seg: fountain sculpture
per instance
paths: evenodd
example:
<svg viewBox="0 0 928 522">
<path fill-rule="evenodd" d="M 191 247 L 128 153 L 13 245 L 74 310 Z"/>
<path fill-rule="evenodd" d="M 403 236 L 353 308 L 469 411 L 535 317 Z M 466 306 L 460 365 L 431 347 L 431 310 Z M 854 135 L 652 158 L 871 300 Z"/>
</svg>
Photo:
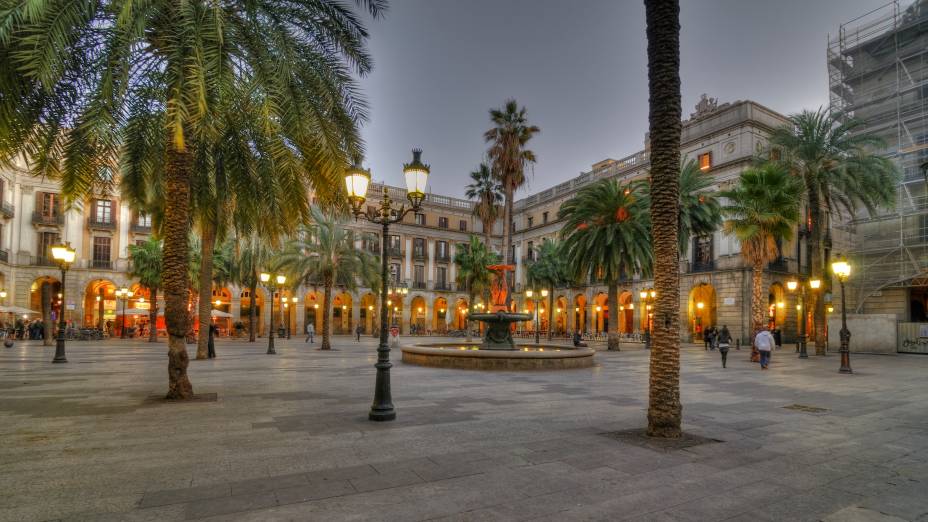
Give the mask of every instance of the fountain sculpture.
<svg viewBox="0 0 928 522">
<path fill-rule="evenodd" d="M 491 300 L 488 313 L 469 314 L 471 319 L 486 323 L 486 331 L 481 348 L 487 350 L 517 350 L 511 334 L 511 323 L 531 320 L 532 316 L 528 314 L 510 312 L 511 298 L 507 281 L 506 272 L 513 269 L 513 265 L 494 265 L 486 267 L 497 275 L 491 288 Z"/>
</svg>

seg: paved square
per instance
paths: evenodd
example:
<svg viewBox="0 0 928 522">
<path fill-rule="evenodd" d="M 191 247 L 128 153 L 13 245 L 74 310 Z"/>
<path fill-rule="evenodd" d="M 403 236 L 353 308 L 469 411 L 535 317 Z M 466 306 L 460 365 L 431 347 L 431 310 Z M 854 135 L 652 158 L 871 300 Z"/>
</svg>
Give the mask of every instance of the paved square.
<svg viewBox="0 0 928 522">
<path fill-rule="evenodd" d="M 853 356 L 854 376 L 839 375 L 837 356 L 799 361 L 789 347 L 775 354 L 769 372 L 747 362 L 748 351 L 731 351 L 728 369 L 721 369 L 718 355 L 689 345 L 683 355 L 682 395 L 687 433 L 721 440 L 669 451 L 617 437 L 614 433 L 644 426 L 647 395 L 647 353 L 640 349 L 598 354 L 596 368 L 550 372 L 494 373 L 404 366 L 394 350 L 393 395 L 399 419 L 383 425 L 366 420 L 374 381 L 374 341 L 337 338 L 334 352 L 319 352 L 300 340 L 278 341 L 278 356 L 265 356 L 265 342 L 220 341 L 217 360 L 191 361 L 190 376 L 197 393 L 217 393 L 218 401 L 183 404 L 152 403 L 147 397 L 166 388 L 166 345 L 139 341 L 69 342 L 68 365 L 51 365 L 53 348 L 22 342 L 0 354 L 0 520 L 401 520 L 792 520 L 928 520 L 928 356 Z"/>
</svg>

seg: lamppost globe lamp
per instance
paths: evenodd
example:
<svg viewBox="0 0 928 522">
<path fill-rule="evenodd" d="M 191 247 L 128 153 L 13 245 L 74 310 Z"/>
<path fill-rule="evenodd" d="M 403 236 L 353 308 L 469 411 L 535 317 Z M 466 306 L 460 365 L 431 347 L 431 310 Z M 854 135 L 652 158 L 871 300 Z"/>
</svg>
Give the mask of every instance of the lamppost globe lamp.
<svg viewBox="0 0 928 522">
<path fill-rule="evenodd" d="M 259 276 L 261 282 L 264 283 L 268 283 L 270 279 L 270 274 L 268 273 L 261 273 Z"/>
<path fill-rule="evenodd" d="M 819 289 L 821 285 L 821 281 L 817 279 L 813 279 L 809 281 L 810 288 L 814 290 L 815 290 Z"/>
<path fill-rule="evenodd" d="M 643 291 L 640 291 L 639 295 L 642 300 L 644 300 L 648 298 L 648 292 L 645 290 L 641 290 Z"/>
<path fill-rule="evenodd" d="M 61 271 L 61 280 L 62 302 L 65 290 L 66 274 L 67 270 L 74 261 L 76 256 L 76 251 L 67 244 L 61 244 L 50 247 L 52 257 L 57 263 Z M 67 363 L 65 349 L 65 331 L 66 325 L 62 308 L 59 311 L 59 322 L 56 340 L 56 350 L 52 363 Z"/>
<path fill-rule="evenodd" d="M 839 281 L 841 290 L 841 305 L 842 327 L 840 331 L 840 346 L 841 364 L 838 373 L 853 374 L 849 360 L 849 341 L 851 335 L 847 327 L 845 289 L 845 284 L 849 277 L 851 272 L 851 266 L 845 257 L 839 254 L 831 265 L 832 271 Z"/>
<path fill-rule="evenodd" d="M 404 165 L 404 176 L 406 184 L 407 193 L 407 197 L 414 208 L 418 208 L 424 198 L 430 169 L 428 165 L 422 163 L 421 160 L 422 149 L 412 149 L 413 161 Z"/>
<path fill-rule="evenodd" d="M 798 281 L 794 280 L 791 280 L 787 282 L 787 287 L 789 291 L 795 291 L 798 287 Z"/>
<path fill-rule="evenodd" d="M 366 200 L 367 191 L 371 178 L 370 170 L 364 170 L 361 166 L 356 164 L 348 168 L 346 172 L 345 179 L 346 187 L 348 198 L 354 212 L 359 213 L 362 206 Z"/>
</svg>

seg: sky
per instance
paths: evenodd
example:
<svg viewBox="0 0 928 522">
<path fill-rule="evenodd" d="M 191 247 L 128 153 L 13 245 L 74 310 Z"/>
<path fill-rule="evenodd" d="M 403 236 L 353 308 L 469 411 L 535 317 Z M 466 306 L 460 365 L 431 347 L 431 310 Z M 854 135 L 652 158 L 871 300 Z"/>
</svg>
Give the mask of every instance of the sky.
<svg viewBox="0 0 928 522">
<path fill-rule="evenodd" d="M 529 145 L 539 158 L 518 196 L 534 193 L 590 170 L 592 164 L 608 157 L 618 159 L 641 150 L 647 126 L 647 67 L 644 5 L 638 0 L 392 0 L 385 18 L 367 21 L 375 70 L 359 81 L 370 108 L 370 120 L 361 128 L 366 147 L 365 167 L 371 167 L 374 180 L 403 186 L 402 163 L 410 161 L 412 147 L 423 148 L 423 161 L 431 165 L 430 188 L 433 193 L 463 197 L 470 172 L 481 162 L 487 149 L 482 133 L 490 127 L 488 111 L 513 98 L 526 107 L 529 121 L 542 129 Z M 681 67 L 683 116 L 688 117 L 703 92 L 723 103 L 749 99 L 785 114 L 818 107 L 828 103 L 825 58 L 828 34 L 835 34 L 839 25 L 884 4 L 887 0 L 681 0 Z"/>
</svg>

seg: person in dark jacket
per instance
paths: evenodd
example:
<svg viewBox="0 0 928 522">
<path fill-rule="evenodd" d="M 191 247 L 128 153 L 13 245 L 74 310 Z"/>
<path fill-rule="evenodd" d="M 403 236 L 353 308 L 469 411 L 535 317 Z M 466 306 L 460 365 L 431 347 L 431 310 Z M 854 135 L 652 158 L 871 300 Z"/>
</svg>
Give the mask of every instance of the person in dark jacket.
<svg viewBox="0 0 928 522">
<path fill-rule="evenodd" d="M 214 324 L 210 324 L 208 332 L 208 358 L 216 358 L 214 338 L 218 333 L 218 327 Z"/>
<path fill-rule="evenodd" d="M 718 335 L 718 346 L 721 358 L 723 368 L 727 368 L 727 356 L 730 348 L 731 340 L 731 334 L 726 325 L 724 325 Z"/>
<path fill-rule="evenodd" d="M 782 347 L 782 341 L 781 330 L 778 328 L 776 328 L 771 332 L 774 338 L 775 342 L 776 348 L 779 349 Z"/>
</svg>

